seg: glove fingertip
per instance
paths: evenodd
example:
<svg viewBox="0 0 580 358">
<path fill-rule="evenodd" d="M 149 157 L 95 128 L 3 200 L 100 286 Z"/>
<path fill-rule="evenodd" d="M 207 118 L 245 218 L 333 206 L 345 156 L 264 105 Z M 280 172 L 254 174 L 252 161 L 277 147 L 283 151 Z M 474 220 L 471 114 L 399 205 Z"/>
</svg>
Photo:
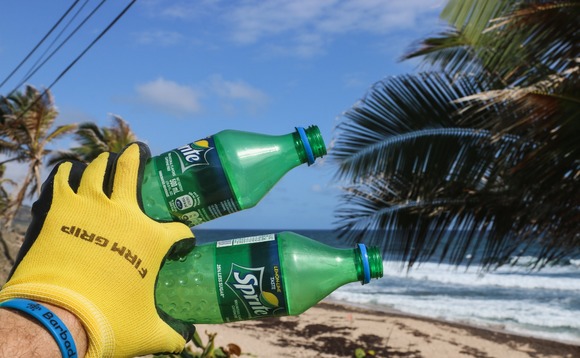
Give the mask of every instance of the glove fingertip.
<svg viewBox="0 0 580 358">
<path fill-rule="evenodd" d="M 157 310 L 159 315 L 165 323 L 167 323 L 173 330 L 179 334 L 185 339 L 186 343 L 192 339 L 196 329 L 195 326 L 176 319 L 170 316 L 166 313 L 158 308 Z"/>
<path fill-rule="evenodd" d="M 170 249 L 167 255 L 167 259 L 174 261 L 179 259 L 184 256 L 188 255 L 194 248 L 196 244 L 196 239 L 192 237 L 190 238 L 184 239 L 176 242 Z"/>
<path fill-rule="evenodd" d="M 139 149 L 139 158 L 140 162 L 146 162 L 151 156 L 151 152 L 148 146 L 148 145 L 143 142 L 137 141 L 135 141 L 126 146 L 121 152 L 121 154 L 126 150 L 132 147 L 137 146 Z"/>
</svg>

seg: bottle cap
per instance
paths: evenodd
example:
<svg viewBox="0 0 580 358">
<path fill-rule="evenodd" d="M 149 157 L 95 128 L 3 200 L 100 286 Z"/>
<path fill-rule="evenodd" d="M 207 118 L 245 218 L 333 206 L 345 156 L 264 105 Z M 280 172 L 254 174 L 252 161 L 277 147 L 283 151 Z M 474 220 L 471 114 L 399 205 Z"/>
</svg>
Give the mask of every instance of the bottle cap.
<svg viewBox="0 0 580 358">
<path fill-rule="evenodd" d="M 366 284 L 370 282 L 371 277 L 370 273 L 370 269 L 368 253 L 365 245 L 359 243 L 358 246 L 361 253 L 361 257 L 363 265 L 363 280 L 362 284 Z"/>
<path fill-rule="evenodd" d="M 304 151 L 308 165 L 312 165 L 315 161 L 315 159 L 327 154 L 326 148 L 322 137 L 319 129 L 316 125 L 312 125 L 305 129 L 302 127 L 296 127 L 296 131 L 300 138 L 301 146 Z"/>
<path fill-rule="evenodd" d="M 302 127 L 296 127 L 296 129 L 300 136 L 301 140 L 302 140 L 309 166 L 313 164 L 315 161 L 314 155 L 309 141 L 304 128 Z"/>
<path fill-rule="evenodd" d="M 370 282 L 371 278 L 377 278 L 383 277 L 383 264 L 381 255 L 377 247 L 371 247 L 367 248 L 364 244 L 358 244 L 358 246 L 362 263 L 362 277 L 360 277 L 362 285 L 366 284 Z"/>
</svg>

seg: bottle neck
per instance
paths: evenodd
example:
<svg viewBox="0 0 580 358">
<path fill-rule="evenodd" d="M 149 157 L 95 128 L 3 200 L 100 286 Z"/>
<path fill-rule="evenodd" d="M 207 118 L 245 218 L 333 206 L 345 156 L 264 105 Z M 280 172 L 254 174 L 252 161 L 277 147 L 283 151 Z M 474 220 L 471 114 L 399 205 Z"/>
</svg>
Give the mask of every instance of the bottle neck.
<svg viewBox="0 0 580 358">
<path fill-rule="evenodd" d="M 371 247 L 367 248 L 364 244 L 358 244 L 358 246 L 355 250 L 358 280 L 364 285 L 370 282 L 371 278 L 377 279 L 383 277 L 383 264 L 381 255 L 377 247 Z"/>
<path fill-rule="evenodd" d="M 302 127 L 296 127 L 296 132 L 293 133 L 293 137 L 296 150 L 302 163 L 308 163 L 309 166 L 313 164 L 316 158 L 321 158 L 322 156 L 327 154 L 326 148 L 318 127 L 314 125 L 305 129 Z"/>
</svg>

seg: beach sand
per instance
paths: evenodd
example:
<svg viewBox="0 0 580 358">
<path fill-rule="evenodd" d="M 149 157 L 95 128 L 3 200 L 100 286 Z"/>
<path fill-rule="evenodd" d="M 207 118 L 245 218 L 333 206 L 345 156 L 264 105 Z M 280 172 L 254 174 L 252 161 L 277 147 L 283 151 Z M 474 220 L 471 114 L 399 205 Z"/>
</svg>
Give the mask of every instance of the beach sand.
<svg viewBox="0 0 580 358">
<path fill-rule="evenodd" d="M 207 342 L 207 333 L 217 333 L 215 340 L 216 347 L 226 347 L 230 343 L 234 343 L 241 347 L 243 357 L 263 358 L 268 357 L 319 357 L 323 358 L 338 357 L 354 357 L 355 349 L 362 348 L 367 352 L 367 357 L 411 357 L 440 358 L 469 357 L 484 358 L 555 357 L 580 358 L 580 345 L 574 345 L 510 334 L 498 330 L 486 329 L 465 325 L 406 315 L 396 312 L 375 311 L 324 301 L 299 316 L 276 318 L 216 325 L 196 325 L 202 341 Z"/>
</svg>

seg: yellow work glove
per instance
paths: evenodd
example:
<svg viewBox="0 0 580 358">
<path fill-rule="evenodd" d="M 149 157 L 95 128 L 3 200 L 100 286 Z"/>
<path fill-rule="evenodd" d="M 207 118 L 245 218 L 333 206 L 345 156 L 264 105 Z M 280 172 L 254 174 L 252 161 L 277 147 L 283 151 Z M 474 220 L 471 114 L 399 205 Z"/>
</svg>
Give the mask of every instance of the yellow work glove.
<svg viewBox="0 0 580 358">
<path fill-rule="evenodd" d="M 65 162 L 56 167 L 46 181 L 39 199 L 32 207 L 33 219 L 9 279 L 0 292 L 0 302 L 13 298 L 26 298 L 59 306 L 73 313 L 83 324 L 89 339 L 87 357 L 125 357 L 164 352 L 180 352 L 194 331 L 194 327 L 174 320 L 156 309 L 154 291 L 158 273 L 165 257 L 176 257 L 191 250 L 195 242 L 189 228 L 180 222 L 161 223 L 149 218 L 142 210 L 140 190 L 140 183 L 146 161 L 150 156 L 148 148 L 144 144 L 136 143 L 126 147 L 121 154 L 103 153 L 88 166 L 74 162 Z"/>
</svg>

